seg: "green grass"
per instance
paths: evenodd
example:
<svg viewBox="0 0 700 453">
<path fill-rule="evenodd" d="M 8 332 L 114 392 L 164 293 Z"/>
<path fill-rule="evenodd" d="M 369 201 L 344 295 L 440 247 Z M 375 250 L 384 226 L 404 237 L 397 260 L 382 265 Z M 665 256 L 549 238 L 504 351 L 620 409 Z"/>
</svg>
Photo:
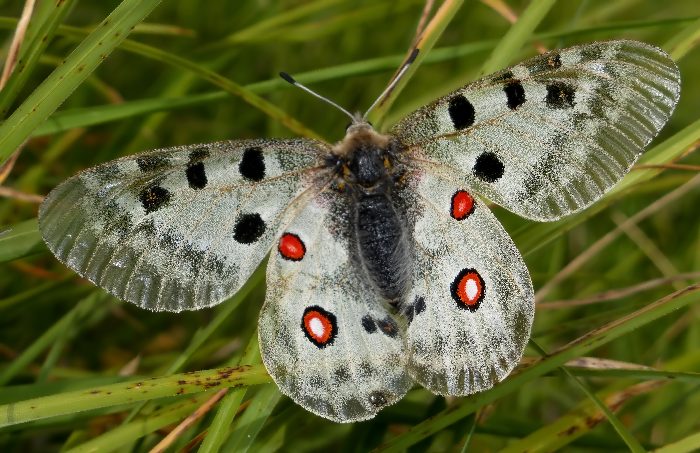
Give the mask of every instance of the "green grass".
<svg viewBox="0 0 700 453">
<path fill-rule="evenodd" d="M 493 389 L 467 398 L 441 399 L 418 387 L 369 422 L 337 425 L 308 413 L 280 394 L 260 364 L 255 325 L 264 294 L 264 269 L 259 270 L 236 296 L 214 309 L 179 314 L 153 313 L 119 302 L 77 277 L 55 260 L 42 244 L 36 225 L 37 205 L 14 198 L 0 198 L 0 449 L 4 451 L 148 451 L 221 388 L 232 388 L 204 417 L 178 435 L 170 450 L 233 451 L 404 451 L 596 451 L 654 449 L 668 453 L 700 450 L 700 277 L 700 158 L 693 152 L 700 141 L 700 65 L 700 14 L 695 0 L 666 2 L 581 0 L 509 0 L 522 19 L 513 26 L 479 1 L 450 2 L 426 37 L 423 49 L 408 78 L 373 116 L 376 124 L 390 125 L 415 108 L 479 76 L 534 54 L 534 41 L 553 49 L 598 39 L 633 38 L 661 46 L 678 61 L 683 81 L 680 104 L 670 122 L 642 158 L 641 164 L 665 165 L 671 162 L 694 166 L 683 169 L 649 167 L 634 169 L 608 196 L 586 211 L 553 223 L 534 223 L 493 208 L 525 257 L 541 302 L 523 367 Z M 39 3 L 21 50 L 22 63 L 0 94 L 0 162 L 26 141 L 23 152 L 3 186 L 28 194 L 45 195 L 54 185 L 83 168 L 140 150 L 232 138 L 310 136 L 339 140 L 348 121 L 341 114 L 279 80 L 275 74 L 284 70 L 353 111 L 367 108 L 405 56 L 423 6 L 419 0 L 227 1 L 68 1 Z M 546 307 L 546 302 L 576 300 L 662 278 L 666 283 L 596 304 Z M 5 55 L 24 2 L 1 1 L 0 12 Z"/>
</svg>

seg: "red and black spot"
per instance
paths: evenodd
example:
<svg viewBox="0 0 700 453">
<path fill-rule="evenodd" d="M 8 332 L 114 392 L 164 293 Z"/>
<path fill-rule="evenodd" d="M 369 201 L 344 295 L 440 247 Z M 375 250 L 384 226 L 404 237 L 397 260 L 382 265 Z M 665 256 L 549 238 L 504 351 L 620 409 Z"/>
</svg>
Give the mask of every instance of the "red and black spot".
<svg viewBox="0 0 700 453">
<path fill-rule="evenodd" d="M 389 316 L 387 316 L 381 320 L 376 320 L 377 325 L 380 330 L 387 336 L 391 338 L 395 338 L 398 334 L 398 326 L 395 320 Z"/>
<path fill-rule="evenodd" d="M 302 317 L 301 326 L 302 330 L 307 338 L 315 345 L 321 349 L 331 344 L 337 334 L 337 321 L 335 315 L 318 306 L 310 306 L 305 309 Z"/>
<path fill-rule="evenodd" d="M 384 319 L 374 319 L 371 315 L 367 314 L 361 319 L 361 323 L 365 331 L 371 334 L 380 330 L 385 335 L 391 338 L 395 338 L 398 335 L 399 329 L 398 325 L 394 319 L 387 315 Z"/>
<path fill-rule="evenodd" d="M 284 233 L 281 237 L 278 244 L 278 250 L 280 254 L 284 259 L 292 261 L 300 261 L 304 258 L 306 251 L 305 245 L 298 235 L 291 233 Z"/>
<path fill-rule="evenodd" d="M 449 100 L 448 112 L 456 130 L 462 130 L 474 124 L 475 120 L 475 110 L 472 104 L 462 95 L 460 94 L 453 97 Z"/>
<path fill-rule="evenodd" d="M 244 151 L 242 159 L 239 164 L 239 173 L 245 178 L 252 181 L 259 181 L 263 179 L 265 175 L 265 162 L 261 147 L 250 147 Z"/>
<path fill-rule="evenodd" d="M 139 194 L 139 198 L 143 207 L 147 214 L 156 211 L 166 205 L 171 200 L 171 195 L 169 191 L 161 186 L 154 185 L 145 189 Z"/>
<path fill-rule="evenodd" d="M 467 192 L 463 190 L 458 190 L 453 195 L 451 200 L 450 215 L 456 220 L 460 221 L 465 219 L 474 212 L 475 206 L 473 197 Z"/>
<path fill-rule="evenodd" d="M 475 269 L 470 268 L 466 268 L 461 270 L 453 281 L 450 288 L 452 297 L 456 302 L 458 307 L 464 309 L 474 312 L 478 309 L 480 304 L 484 297 L 486 289 L 484 281 L 480 275 Z"/>
<path fill-rule="evenodd" d="M 234 232 L 233 236 L 236 241 L 243 244 L 250 244 L 257 241 L 262 236 L 266 230 L 266 225 L 264 221 L 258 213 L 247 213 L 239 216 L 234 227 Z"/>
<path fill-rule="evenodd" d="M 485 182 L 493 183 L 500 179 L 503 175 L 505 167 L 502 161 L 492 152 L 487 151 L 479 155 L 473 168 L 474 175 Z"/>
<path fill-rule="evenodd" d="M 407 320 L 409 324 L 412 322 L 415 316 L 421 313 L 425 310 L 425 298 L 422 296 L 416 296 L 414 302 L 408 305 L 403 309 L 403 313 Z"/>
</svg>

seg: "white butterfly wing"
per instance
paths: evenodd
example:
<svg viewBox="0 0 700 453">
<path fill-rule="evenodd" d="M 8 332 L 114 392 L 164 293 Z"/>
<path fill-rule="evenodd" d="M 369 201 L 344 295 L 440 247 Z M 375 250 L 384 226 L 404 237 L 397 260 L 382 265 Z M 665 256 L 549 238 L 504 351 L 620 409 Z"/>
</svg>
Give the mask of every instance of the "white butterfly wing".
<svg viewBox="0 0 700 453">
<path fill-rule="evenodd" d="M 372 418 L 380 409 L 401 399 L 413 383 L 405 369 L 406 362 L 403 333 L 397 321 L 388 312 L 366 279 L 359 276 L 349 239 L 347 206 L 333 194 L 324 193 L 311 200 L 284 229 L 270 257 L 267 270 L 267 295 L 259 320 L 259 338 L 262 356 L 267 369 L 282 392 L 309 411 L 338 422 L 352 422 Z"/>
<path fill-rule="evenodd" d="M 515 245 L 486 205 L 460 186 L 424 171 L 416 170 L 414 193 L 415 223 L 412 240 L 414 244 L 413 288 L 402 310 L 409 321 L 406 337 L 410 374 L 417 382 L 435 393 L 445 395 L 465 395 L 485 390 L 506 377 L 517 364 L 528 341 L 534 316 L 534 295 L 528 271 Z"/>
<path fill-rule="evenodd" d="M 438 172 L 524 217 L 541 220 L 552 220 L 584 208 L 599 198 L 626 173 L 644 149 L 669 119 L 679 97 L 680 81 L 678 68 L 666 53 L 650 45 L 633 41 L 611 41 L 587 44 L 547 53 L 470 84 L 416 111 L 397 124 L 392 131 L 410 149 L 409 154 Z"/>
<path fill-rule="evenodd" d="M 231 141 L 158 150 L 112 161 L 84 171 L 65 181 L 51 192 L 41 206 L 39 214 L 40 227 L 44 240 L 55 255 L 78 273 L 119 298 L 152 310 L 177 311 L 202 308 L 219 303 L 240 288 L 269 250 L 274 240 L 280 217 L 286 208 L 308 185 L 327 150 L 324 144 L 306 140 L 251 140 Z"/>
</svg>

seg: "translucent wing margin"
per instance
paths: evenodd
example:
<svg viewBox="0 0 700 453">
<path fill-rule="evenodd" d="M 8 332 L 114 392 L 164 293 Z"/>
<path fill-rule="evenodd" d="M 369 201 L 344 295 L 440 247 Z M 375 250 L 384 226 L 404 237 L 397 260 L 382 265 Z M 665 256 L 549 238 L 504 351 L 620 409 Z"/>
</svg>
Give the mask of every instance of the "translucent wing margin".
<svg viewBox="0 0 700 453">
<path fill-rule="evenodd" d="M 679 98 L 680 80 L 678 68 L 666 53 L 650 45 L 633 41 L 610 41 L 587 44 L 544 54 L 468 85 L 416 111 L 397 124 L 392 132 L 410 148 L 409 154 L 442 174 L 520 215 L 537 220 L 552 220 L 586 207 L 599 198 L 626 173 L 644 149 L 669 119 Z"/>
<path fill-rule="evenodd" d="M 413 383 L 405 368 L 404 335 L 399 320 L 390 315 L 381 299 L 355 266 L 347 233 L 347 205 L 335 199 L 338 195 L 325 193 L 316 197 L 287 224 L 279 239 L 277 247 L 271 254 L 267 270 L 267 295 L 259 320 L 259 338 L 263 362 L 281 391 L 307 410 L 337 422 L 352 422 L 373 418 L 380 409 L 401 399 Z"/>
<path fill-rule="evenodd" d="M 202 308 L 219 303 L 239 289 L 268 251 L 273 241 L 282 212 L 310 185 L 316 167 L 321 164 L 326 145 L 308 140 L 250 140 L 224 142 L 163 149 L 115 160 L 84 171 L 67 180 L 53 190 L 40 207 L 39 218 L 41 233 L 50 250 L 69 267 L 115 296 L 151 310 L 177 311 Z"/>
<path fill-rule="evenodd" d="M 416 222 L 413 233 L 414 253 L 413 286 L 403 310 L 409 322 L 406 336 L 410 375 L 420 384 L 435 393 L 445 395 L 465 395 L 485 390 L 506 377 L 519 362 L 529 338 L 534 315 L 534 295 L 528 271 L 515 245 L 486 205 L 461 187 L 427 172 L 418 169 L 415 191 Z"/>
</svg>

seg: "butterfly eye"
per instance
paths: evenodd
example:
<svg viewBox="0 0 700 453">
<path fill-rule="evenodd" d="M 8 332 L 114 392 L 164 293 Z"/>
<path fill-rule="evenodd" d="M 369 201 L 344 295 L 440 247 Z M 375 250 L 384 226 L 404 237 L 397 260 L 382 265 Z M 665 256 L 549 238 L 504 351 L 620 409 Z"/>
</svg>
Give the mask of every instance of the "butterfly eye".
<svg viewBox="0 0 700 453">
<path fill-rule="evenodd" d="M 388 154 L 385 154 L 383 161 L 384 165 L 385 168 L 390 169 L 392 166 L 391 161 Z"/>
</svg>

